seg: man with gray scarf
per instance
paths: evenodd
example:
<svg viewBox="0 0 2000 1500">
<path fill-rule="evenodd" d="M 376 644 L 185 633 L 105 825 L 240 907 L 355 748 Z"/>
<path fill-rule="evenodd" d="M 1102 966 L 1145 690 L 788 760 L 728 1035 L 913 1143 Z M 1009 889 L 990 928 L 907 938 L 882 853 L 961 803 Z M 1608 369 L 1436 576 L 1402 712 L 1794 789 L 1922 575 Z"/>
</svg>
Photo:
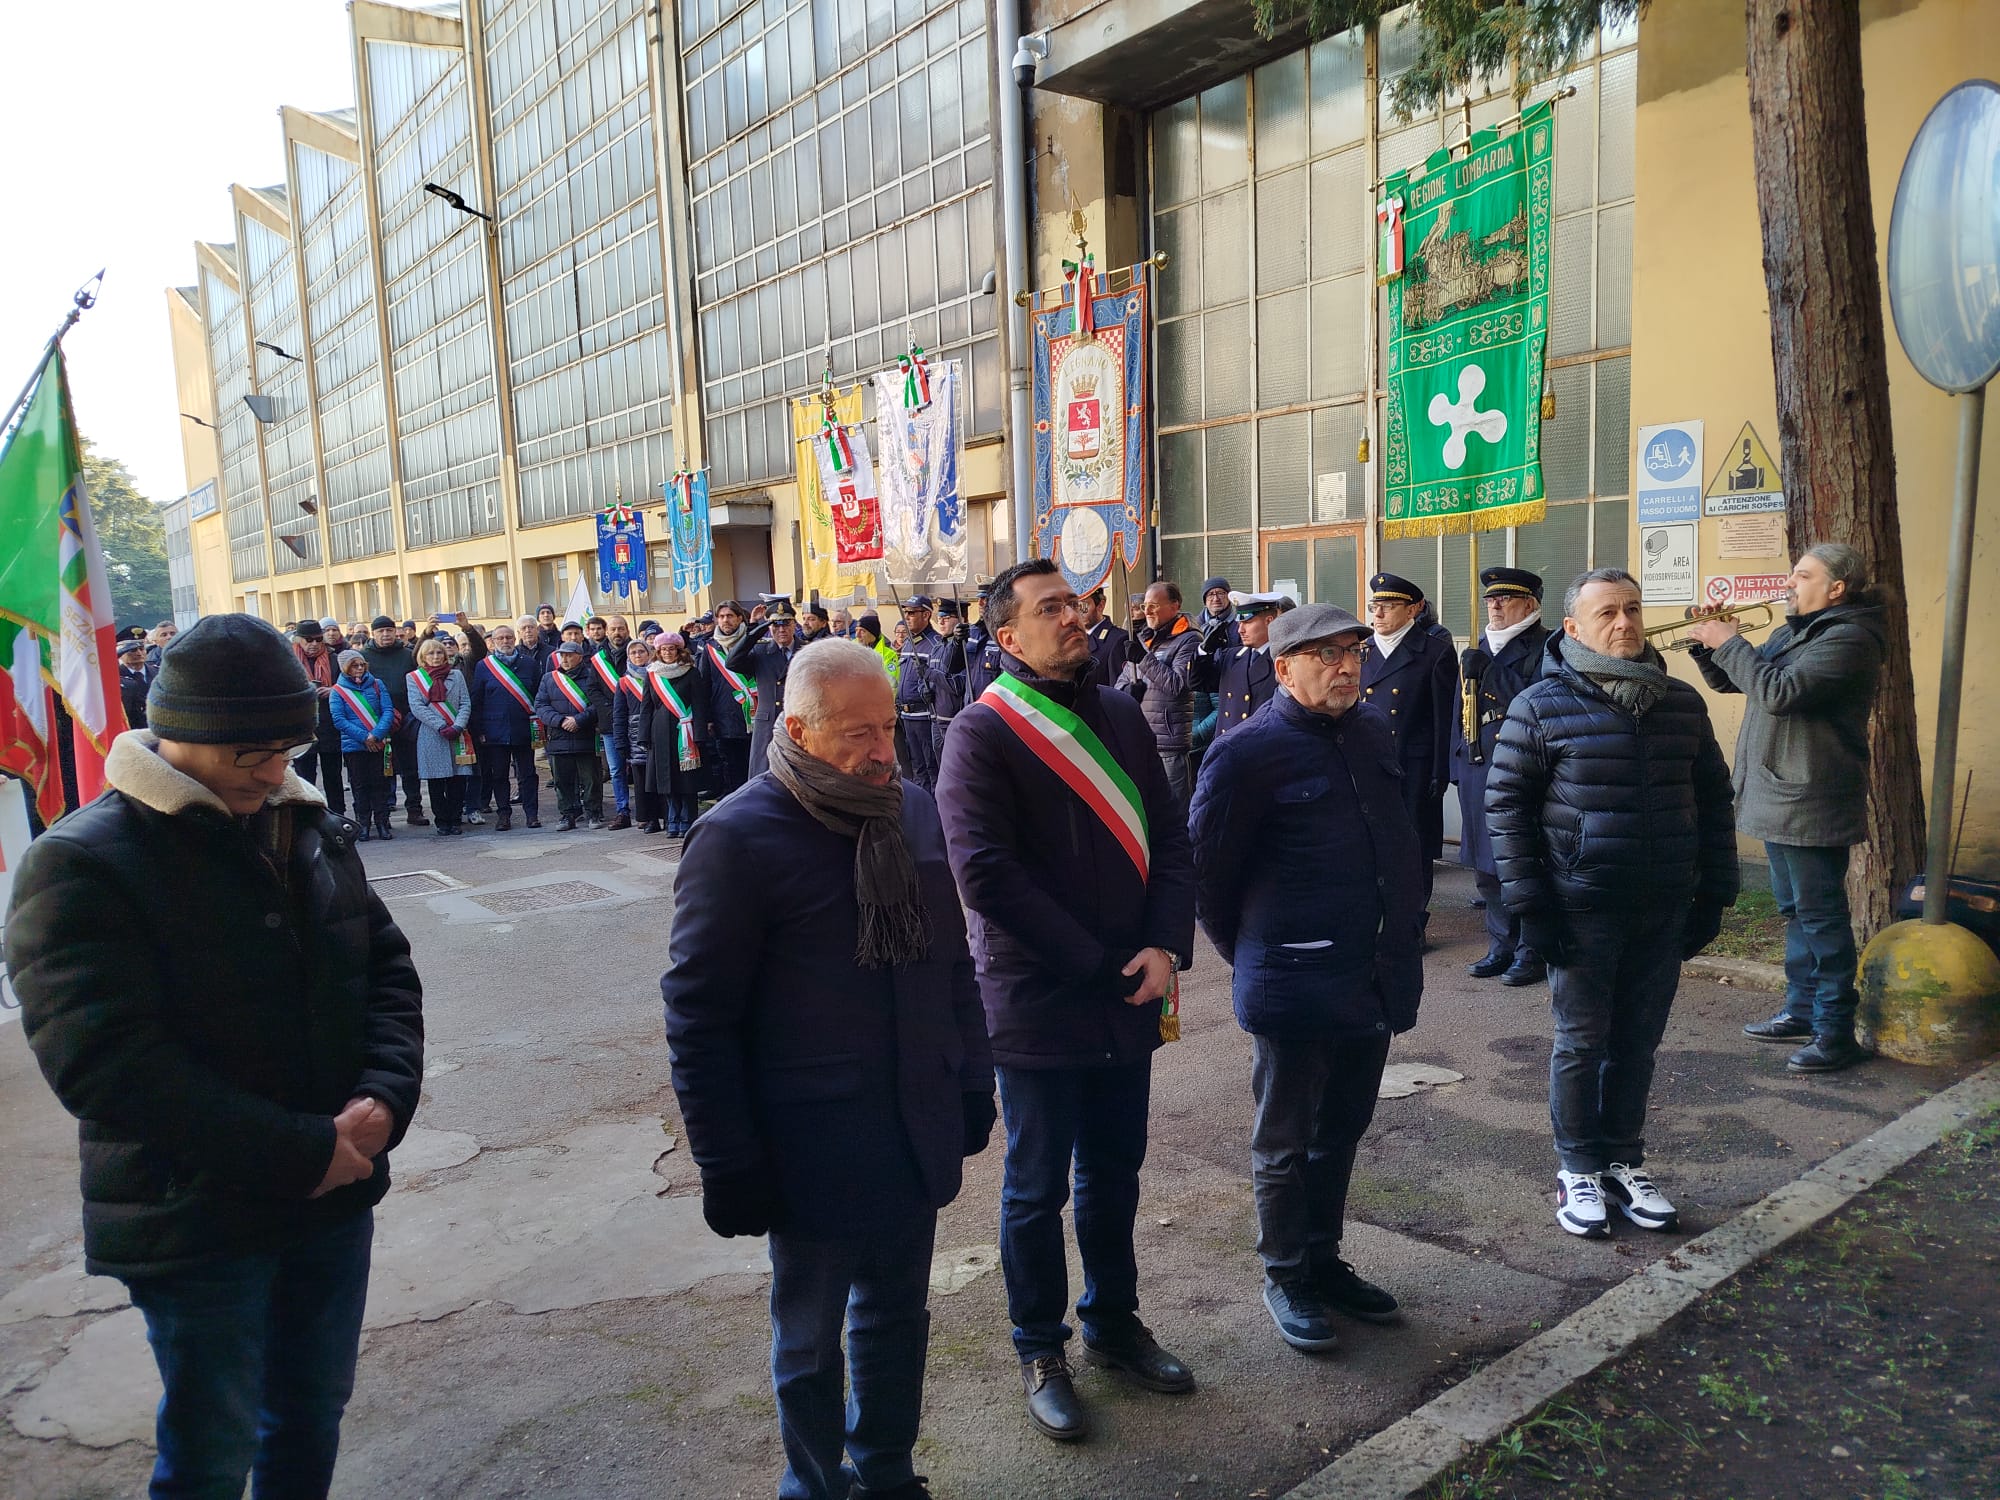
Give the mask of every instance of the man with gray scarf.
<svg viewBox="0 0 2000 1500">
<path fill-rule="evenodd" d="M 1555 1028 L 1549 1104 L 1558 1153 L 1557 1220 L 1564 1231 L 1591 1239 L 1609 1236 L 1606 1198 L 1640 1228 L 1673 1229 L 1678 1215 L 1644 1169 L 1644 1125 L 1655 1056 L 1677 988 L 1680 963 L 1712 942 L 1739 886 L 1730 776 L 1697 688 L 1669 676 L 1659 653 L 1644 641 L 1640 587 L 1623 569 L 1599 568 L 1580 575 L 1565 592 L 1563 633 L 1549 639 L 1541 679 L 1514 697 L 1487 778 L 1486 811 L 1504 902 L 1549 967 Z"/>
<path fill-rule="evenodd" d="M 930 793 L 897 775 L 894 695 L 880 657 L 859 643 L 828 638 L 802 649 L 789 663 L 783 724 L 769 746 L 769 769 L 693 825 L 676 880 L 669 968 L 662 981 L 672 1072 L 692 1156 L 701 1172 L 704 1218 L 722 1236 L 769 1234 L 774 1388 L 787 1469 L 777 1493 L 792 1500 L 922 1500 L 929 1492 L 913 1471 L 929 1322 L 926 1306 L 937 1212 L 959 1192 L 962 1158 L 983 1151 L 996 1118 L 991 1055 L 942 827 Z M 741 900 L 740 875 L 758 871 L 760 899 Z M 842 1325 L 846 1322 L 850 1399 L 843 1407 Z"/>
</svg>

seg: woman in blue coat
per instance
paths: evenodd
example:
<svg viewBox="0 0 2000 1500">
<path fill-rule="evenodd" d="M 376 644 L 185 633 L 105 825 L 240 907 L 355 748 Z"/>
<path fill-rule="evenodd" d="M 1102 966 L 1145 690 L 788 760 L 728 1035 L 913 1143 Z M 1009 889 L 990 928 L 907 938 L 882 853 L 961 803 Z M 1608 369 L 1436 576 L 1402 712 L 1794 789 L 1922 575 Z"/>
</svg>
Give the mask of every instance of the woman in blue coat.
<svg viewBox="0 0 2000 1500">
<path fill-rule="evenodd" d="M 464 796 L 472 765 L 458 763 L 458 750 L 470 744 L 465 731 L 471 716 L 471 698 L 463 673 L 449 666 L 445 645 L 434 639 L 423 642 L 417 650 L 417 668 L 408 675 L 410 712 L 417 725 L 417 766 L 419 778 L 427 781 L 437 835 L 448 836 L 461 834 Z"/>
<path fill-rule="evenodd" d="M 359 650 L 347 650 L 338 657 L 341 679 L 336 683 L 329 700 L 330 715 L 341 739 L 342 759 L 355 795 L 354 819 L 360 824 L 359 842 L 372 838 L 393 839 L 388 820 L 395 804 L 389 778 L 393 768 L 385 765 L 384 754 L 395 716 L 385 685 L 370 672 L 367 659 Z"/>
</svg>

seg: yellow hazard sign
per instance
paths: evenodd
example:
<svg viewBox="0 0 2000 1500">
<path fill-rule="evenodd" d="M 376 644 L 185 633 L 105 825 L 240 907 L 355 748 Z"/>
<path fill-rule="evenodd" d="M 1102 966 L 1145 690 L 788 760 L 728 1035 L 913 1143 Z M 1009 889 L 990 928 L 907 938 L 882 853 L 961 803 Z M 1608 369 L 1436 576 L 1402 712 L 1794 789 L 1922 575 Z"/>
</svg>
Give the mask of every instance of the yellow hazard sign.
<svg viewBox="0 0 2000 1500">
<path fill-rule="evenodd" d="M 1705 490 L 1703 508 L 1707 516 L 1737 515 L 1760 512 L 1783 512 L 1785 505 L 1779 468 L 1752 425 L 1746 420 L 1736 440 L 1723 449 L 1720 466 Z"/>
</svg>

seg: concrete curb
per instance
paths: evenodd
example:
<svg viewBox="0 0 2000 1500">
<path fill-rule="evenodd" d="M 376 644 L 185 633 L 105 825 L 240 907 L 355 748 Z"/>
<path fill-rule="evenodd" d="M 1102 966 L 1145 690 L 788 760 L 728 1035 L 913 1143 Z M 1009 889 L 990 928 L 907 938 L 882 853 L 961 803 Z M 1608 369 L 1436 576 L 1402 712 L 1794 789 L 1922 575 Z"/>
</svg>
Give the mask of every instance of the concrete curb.
<svg viewBox="0 0 2000 1500">
<path fill-rule="evenodd" d="M 1388 1428 L 1358 1445 L 1287 1493 L 1283 1500 L 1397 1500 L 1420 1489 L 1583 1377 L 1616 1357 L 1716 1286 L 1830 1214 L 1963 1123 L 2000 1107 L 2000 1063 L 1995 1063 L 1935 1096 L 1713 1229 L 1657 1260 L 1547 1332 L 1521 1345 Z"/>
<path fill-rule="evenodd" d="M 1788 982 L 1782 966 L 1741 959 L 1715 956 L 1699 956 L 1683 962 L 1683 972 L 1706 978 L 1727 980 L 1746 987 L 1783 992 Z"/>
</svg>

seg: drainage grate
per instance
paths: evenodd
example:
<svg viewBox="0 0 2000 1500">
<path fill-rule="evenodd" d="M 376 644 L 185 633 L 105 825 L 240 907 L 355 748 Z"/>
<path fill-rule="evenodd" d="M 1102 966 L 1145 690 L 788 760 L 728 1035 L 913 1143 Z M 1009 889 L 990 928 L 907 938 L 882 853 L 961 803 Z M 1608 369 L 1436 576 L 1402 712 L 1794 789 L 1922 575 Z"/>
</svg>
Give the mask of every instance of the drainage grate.
<svg viewBox="0 0 2000 1500">
<path fill-rule="evenodd" d="M 682 842 L 678 838 L 669 842 L 659 843 L 640 847 L 636 852 L 643 854 L 656 855 L 671 861 L 677 861 L 682 851 Z"/>
<path fill-rule="evenodd" d="M 599 900 L 619 894 L 590 882 L 572 881 L 551 883 L 538 886 L 489 892 L 473 898 L 477 904 L 496 914 L 511 915 L 526 913 L 548 906 Z"/>
<path fill-rule="evenodd" d="M 438 871 L 421 870 L 374 877 L 368 881 L 384 899 L 432 894 L 457 888 L 462 884 Z"/>
</svg>

